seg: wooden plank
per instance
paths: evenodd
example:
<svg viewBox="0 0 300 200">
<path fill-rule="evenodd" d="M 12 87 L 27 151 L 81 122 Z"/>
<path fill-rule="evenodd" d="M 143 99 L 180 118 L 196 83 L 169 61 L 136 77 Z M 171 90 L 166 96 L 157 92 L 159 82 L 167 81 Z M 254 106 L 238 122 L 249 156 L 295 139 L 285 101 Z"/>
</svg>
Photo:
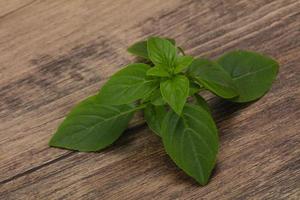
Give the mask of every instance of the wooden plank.
<svg viewBox="0 0 300 200">
<path fill-rule="evenodd" d="M 160 1 L 92 1 L 73 0 L 75 1 L 36 1 L 0 19 L 0 121 L 0 172 L 0 196 L 4 199 L 174 199 L 265 199 L 300 199 L 300 153 L 299 149 L 300 139 L 298 134 L 300 126 L 299 78 L 300 26 L 300 2 L 296 0 L 258 1 Z M 205 187 L 200 187 L 177 168 L 164 153 L 160 140 L 144 126 L 139 126 L 142 122 L 138 116 L 130 129 L 115 145 L 100 153 L 81 153 L 47 147 L 47 142 L 65 115 L 74 104 L 84 98 L 95 93 L 107 78 L 122 66 L 134 60 L 126 52 L 126 47 L 134 41 L 155 34 L 176 38 L 189 54 L 196 56 L 215 57 L 230 49 L 243 48 L 264 52 L 275 57 L 281 64 L 280 74 L 272 89 L 265 97 L 243 109 L 239 106 L 223 102 L 205 93 L 215 111 L 215 115 L 220 131 L 221 146 L 217 168 L 209 185 Z M 13 9 L 19 7 L 11 3 Z"/>
</svg>

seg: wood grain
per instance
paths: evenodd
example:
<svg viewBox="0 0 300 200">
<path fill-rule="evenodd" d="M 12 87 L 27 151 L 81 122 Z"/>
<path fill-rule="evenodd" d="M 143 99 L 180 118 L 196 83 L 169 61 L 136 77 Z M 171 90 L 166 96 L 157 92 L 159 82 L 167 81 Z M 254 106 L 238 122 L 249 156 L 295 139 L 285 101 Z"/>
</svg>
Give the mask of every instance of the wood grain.
<svg viewBox="0 0 300 200">
<path fill-rule="evenodd" d="M 49 0 L 8 1 L 0 0 L 0 173 L 0 199 L 177 199 L 300 199 L 300 88 L 300 0 L 294 0 L 215 0 L 209 1 L 186 0 L 149 1 L 135 0 L 98 1 L 94 0 L 53 1 Z M 237 49 L 246 49 L 258 51 L 275 57 L 281 65 L 280 72 L 270 92 L 258 101 L 249 105 L 238 105 L 224 102 L 208 93 L 204 94 L 213 109 L 220 132 L 221 148 L 219 153 L 217 167 L 209 184 L 202 188 L 176 167 L 164 152 L 160 139 L 145 126 L 141 116 L 137 116 L 123 136 L 111 147 L 100 153 L 81 153 L 47 147 L 48 141 L 67 112 L 78 102 L 86 97 L 95 94 L 109 76 L 126 64 L 136 59 L 126 53 L 126 49 L 131 43 L 151 35 L 159 35 L 175 38 L 188 54 L 213 58 L 228 50 Z"/>
</svg>

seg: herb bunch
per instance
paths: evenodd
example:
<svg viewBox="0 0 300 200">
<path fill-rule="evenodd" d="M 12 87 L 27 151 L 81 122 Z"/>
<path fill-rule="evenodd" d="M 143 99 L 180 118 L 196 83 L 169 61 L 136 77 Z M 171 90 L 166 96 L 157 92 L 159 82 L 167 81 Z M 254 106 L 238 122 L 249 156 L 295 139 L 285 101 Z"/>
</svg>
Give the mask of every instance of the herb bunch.
<svg viewBox="0 0 300 200">
<path fill-rule="evenodd" d="M 185 55 L 182 49 L 176 46 L 175 41 L 171 39 L 155 37 L 151 37 L 145 41 L 137 42 L 128 48 L 128 52 L 143 58 L 146 62 L 129 64 L 111 77 L 96 95 L 87 98 L 72 109 L 49 142 L 50 146 L 88 152 L 93 151 L 98 151 L 110 145 L 117 140 L 126 128 L 134 113 L 139 110 L 143 110 L 145 120 L 154 133 L 161 137 L 166 151 L 176 165 L 202 185 L 206 185 L 215 165 L 219 146 L 218 132 L 207 103 L 198 93 L 203 90 L 208 90 L 220 97 L 229 101 L 241 103 L 253 101 L 261 97 L 267 92 L 276 76 L 279 66 L 273 59 L 254 52 L 238 50 L 226 53 L 216 60 L 197 58 Z"/>
</svg>

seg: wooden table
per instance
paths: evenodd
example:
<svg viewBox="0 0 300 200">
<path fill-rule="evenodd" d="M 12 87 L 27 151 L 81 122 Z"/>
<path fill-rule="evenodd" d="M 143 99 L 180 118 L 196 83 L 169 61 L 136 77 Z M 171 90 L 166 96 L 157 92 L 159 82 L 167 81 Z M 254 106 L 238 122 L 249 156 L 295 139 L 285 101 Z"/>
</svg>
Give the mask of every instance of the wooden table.
<svg viewBox="0 0 300 200">
<path fill-rule="evenodd" d="M 294 0 L 169 0 L 116 0 L 112 1 L 80 0 L 9 0 L 0 0 L 0 182 L 0 200 L 51 199 L 194 199 L 300 199 L 300 60 L 300 0 Z M 95 94 L 108 77 L 135 58 L 126 53 L 126 49 L 130 44 L 151 35 L 174 37 L 189 55 L 213 58 L 228 50 L 237 49 L 246 49 L 258 51 L 272 56 L 277 59 L 281 66 L 279 75 L 270 92 L 257 102 L 247 106 L 226 103 L 208 93 L 203 94 L 211 106 L 220 131 L 221 148 L 218 157 L 217 167 L 209 184 L 204 187 L 200 186 L 175 166 L 163 150 L 161 140 L 148 129 L 139 115 L 123 136 L 111 147 L 99 153 L 82 153 L 48 147 L 47 143 L 66 114 L 76 103 L 88 96 Z"/>
</svg>

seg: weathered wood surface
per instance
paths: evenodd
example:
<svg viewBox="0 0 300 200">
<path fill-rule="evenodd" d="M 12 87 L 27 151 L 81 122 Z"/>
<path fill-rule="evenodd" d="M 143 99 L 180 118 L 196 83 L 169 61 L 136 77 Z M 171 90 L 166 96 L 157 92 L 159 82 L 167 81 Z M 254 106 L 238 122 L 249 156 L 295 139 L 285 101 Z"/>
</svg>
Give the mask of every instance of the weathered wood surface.
<svg viewBox="0 0 300 200">
<path fill-rule="evenodd" d="M 141 0 L 89 1 L 80 0 L 66 1 L 14 0 L 10 1 L 0 0 L 0 173 L 0 199 L 190 199 L 300 199 L 300 88 L 300 0 L 211 0 L 187 0 L 145 1 Z M 270 92 L 260 100 L 246 107 L 223 102 L 209 94 L 205 94 L 211 105 L 220 130 L 221 149 L 219 154 L 217 167 L 209 184 L 203 188 L 199 186 L 176 167 L 164 152 L 160 139 L 147 128 L 139 116 L 130 129 L 111 147 L 100 153 L 81 153 L 47 147 L 47 142 L 65 115 L 72 106 L 84 98 L 95 93 L 110 75 L 129 62 L 135 59 L 125 52 L 128 45 L 150 35 L 172 36 L 190 55 L 214 58 L 225 51 L 239 48 L 260 51 L 276 58 L 281 66 L 279 75 Z"/>
</svg>

